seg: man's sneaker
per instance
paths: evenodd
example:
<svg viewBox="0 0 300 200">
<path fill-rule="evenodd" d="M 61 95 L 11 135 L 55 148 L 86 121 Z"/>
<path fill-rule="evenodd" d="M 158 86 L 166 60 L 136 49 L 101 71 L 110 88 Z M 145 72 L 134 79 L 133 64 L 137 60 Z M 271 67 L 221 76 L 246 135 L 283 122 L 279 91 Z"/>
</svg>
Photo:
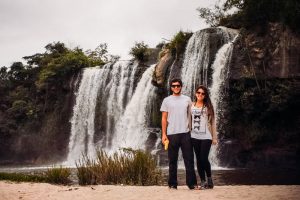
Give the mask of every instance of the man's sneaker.
<svg viewBox="0 0 300 200">
<path fill-rule="evenodd" d="M 196 189 L 196 186 L 192 185 L 188 185 L 188 187 L 191 191 L 192 190 Z"/>
<path fill-rule="evenodd" d="M 214 186 L 213 181 L 211 177 L 208 177 L 207 186 L 208 189 L 213 189 Z"/>
<path fill-rule="evenodd" d="M 176 191 L 177 187 L 178 186 L 173 185 L 169 185 L 169 189 L 175 189 Z"/>
</svg>

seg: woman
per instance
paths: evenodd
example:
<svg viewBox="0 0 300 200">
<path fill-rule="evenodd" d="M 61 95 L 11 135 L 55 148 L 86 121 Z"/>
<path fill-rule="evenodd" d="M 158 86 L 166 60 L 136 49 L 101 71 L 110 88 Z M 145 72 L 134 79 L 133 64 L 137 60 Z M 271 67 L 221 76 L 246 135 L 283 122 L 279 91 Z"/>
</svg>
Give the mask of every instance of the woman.
<svg viewBox="0 0 300 200">
<path fill-rule="evenodd" d="M 197 168 L 201 181 L 200 185 L 200 189 L 210 188 L 211 189 L 214 187 L 211 175 L 211 166 L 208 157 L 211 146 L 211 144 L 216 145 L 217 143 L 216 127 L 214 110 L 209 95 L 208 90 L 205 86 L 201 85 L 196 90 L 195 96 L 196 98 L 195 102 L 193 102 L 191 107 L 192 123 L 192 128 L 191 132 L 192 144 L 194 151 L 196 155 L 197 163 Z M 206 175 L 207 177 L 207 183 L 206 180 Z"/>
</svg>

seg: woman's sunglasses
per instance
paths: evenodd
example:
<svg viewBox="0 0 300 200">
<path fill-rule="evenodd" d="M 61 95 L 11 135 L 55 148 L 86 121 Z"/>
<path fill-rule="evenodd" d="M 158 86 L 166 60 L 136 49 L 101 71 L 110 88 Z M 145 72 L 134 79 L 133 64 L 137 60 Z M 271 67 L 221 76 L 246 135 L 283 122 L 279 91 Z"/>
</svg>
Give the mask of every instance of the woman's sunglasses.
<svg viewBox="0 0 300 200">
<path fill-rule="evenodd" d="M 204 96 L 206 94 L 203 92 L 196 92 L 196 93 Z"/>
</svg>

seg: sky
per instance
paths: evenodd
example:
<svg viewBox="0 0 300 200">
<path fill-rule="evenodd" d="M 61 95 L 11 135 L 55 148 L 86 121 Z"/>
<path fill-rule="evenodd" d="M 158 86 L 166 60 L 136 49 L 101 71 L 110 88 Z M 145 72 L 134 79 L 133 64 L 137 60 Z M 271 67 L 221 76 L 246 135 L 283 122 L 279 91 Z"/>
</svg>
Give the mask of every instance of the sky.
<svg viewBox="0 0 300 200">
<path fill-rule="evenodd" d="M 190 31 L 194 32 L 204 28 L 209 27 L 199 18 L 198 7 L 212 7 L 217 0 L 123 0 L 0 0 L 0 67 L 4 66 L 9 67 L 14 61 L 21 61 L 25 63 L 22 57 L 45 52 L 45 46 L 50 43 L 59 41 L 65 43 L 68 48 L 81 47 L 84 51 L 89 49 L 94 50 L 100 43 L 107 43 L 109 53 L 115 55 L 120 55 L 122 59 L 130 59 L 128 53 L 135 43 L 143 41 L 151 47 L 154 47 L 164 39 L 170 39 L 179 31 Z"/>
</svg>

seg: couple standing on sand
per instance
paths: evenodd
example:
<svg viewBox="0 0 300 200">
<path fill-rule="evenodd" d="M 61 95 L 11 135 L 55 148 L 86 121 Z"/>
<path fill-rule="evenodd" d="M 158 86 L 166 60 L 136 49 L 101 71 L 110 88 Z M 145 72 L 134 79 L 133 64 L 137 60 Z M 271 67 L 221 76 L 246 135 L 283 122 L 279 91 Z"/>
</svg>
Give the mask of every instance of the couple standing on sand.
<svg viewBox="0 0 300 200">
<path fill-rule="evenodd" d="M 177 166 L 179 149 L 181 148 L 183 158 L 186 171 L 186 183 L 189 189 L 198 189 L 213 188 L 213 183 L 211 175 L 211 166 L 208 157 L 211 146 L 217 144 L 217 140 L 215 118 L 214 110 L 206 87 L 201 85 L 196 89 L 194 102 L 192 102 L 190 97 L 181 94 L 182 82 L 180 79 L 173 79 L 170 83 L 172 94 L 163 100 L 160 110 L 162 113 L 162 144 L 168 145 L 169 175 L 168 184 L 170 189 L 177 189 Z M 200 187 L 197 186 L 197 181 L 194 166 L 194 152 L 195 152 L 197 163 L 197 169 L 201 180 Z"/>
</svg>

